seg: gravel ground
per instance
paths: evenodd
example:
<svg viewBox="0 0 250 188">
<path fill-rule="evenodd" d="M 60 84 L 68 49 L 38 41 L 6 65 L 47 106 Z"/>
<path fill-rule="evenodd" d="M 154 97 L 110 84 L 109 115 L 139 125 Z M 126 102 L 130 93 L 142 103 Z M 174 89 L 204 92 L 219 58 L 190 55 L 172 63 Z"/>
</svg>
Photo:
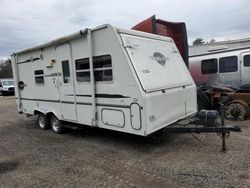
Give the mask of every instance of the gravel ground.
<svg viewBox="0 0 250 188">
<path fill-rule="evenodd" d="M 69 130 L 66 134 L 58 135 L 49 130 L 40 130 L 35 124 L 34 119 L 17 114 L 14 97 L 0 97 L 0 187 L 119 187 L 250 187 L 250 128 L 249 121 L 239 122 L 226 122 L 229 124 L 239 124 L 243 132 L 239 133 L 232 133 L 227 141 L 227 152 L 221 152 L 221 140 L 216 134 L 200 135 L 199 137 L 205 141 L 199 142 L 190 134 L 167 134 L 165 130 L 147 138 L 100 129 L 88 128 L 87 127 L 80 131 Z"/>
</svg>

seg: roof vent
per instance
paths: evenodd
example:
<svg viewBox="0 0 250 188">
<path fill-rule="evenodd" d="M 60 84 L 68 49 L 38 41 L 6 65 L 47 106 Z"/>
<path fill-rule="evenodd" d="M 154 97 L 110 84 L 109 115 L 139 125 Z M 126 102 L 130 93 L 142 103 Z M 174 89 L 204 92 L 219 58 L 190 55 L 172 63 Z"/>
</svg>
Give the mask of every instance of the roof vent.
<svg viewBox="0 0 250 188">
<path fill-rule="evenodd" d="M 218 51 L 228 49 L 228 47 L 224 45 L 219 45 L 221 46 L 213 46 L 208 49 L 209 52 Z"/>
</svg>

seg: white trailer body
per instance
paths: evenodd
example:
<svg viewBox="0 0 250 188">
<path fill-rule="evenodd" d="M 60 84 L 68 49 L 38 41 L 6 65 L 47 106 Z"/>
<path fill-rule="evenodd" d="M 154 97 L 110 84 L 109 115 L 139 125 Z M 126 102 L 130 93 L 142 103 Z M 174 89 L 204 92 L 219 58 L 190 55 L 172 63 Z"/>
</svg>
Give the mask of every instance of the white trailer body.
<svg viewBox="0 0 250 188">
<path fill-rule="evenodd" d="M 91 30 L 87 29 L 63 38 L 58 39 L 46 44 L 12 54 L 12 63 L 15 83 L 16 97 L 19 113 L 34 114 L 38 113 L 49 114 L 53 113 L 58 119 L 63 121 L 92 126 L 146 136 L 181 119 L 197 112 L 196 97 L 196 86 L 173 40 L 169 38 L 136 31 L 118 29 L 108 25 L 104 25 Z"/>
</svg>

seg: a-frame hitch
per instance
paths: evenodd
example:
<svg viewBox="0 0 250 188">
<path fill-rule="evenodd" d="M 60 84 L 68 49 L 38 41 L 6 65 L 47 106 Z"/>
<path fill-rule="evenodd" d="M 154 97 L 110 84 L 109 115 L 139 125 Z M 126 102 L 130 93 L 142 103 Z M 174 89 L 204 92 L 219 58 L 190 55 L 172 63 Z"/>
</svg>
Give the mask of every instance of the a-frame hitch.
<svg viewBox="0 0 250 188">
<path fill-rule="evenodd" d="M 174 124 L 167 127 L 166 128 L 167 132 L 180 133 L 198 133 L 196 134 L 203 133 L 215 133 L 222 138 L 222 151 L 226 151 L 226 138 L 228 138 L 230 134 L 230 132 L 241 132 L 241 129 L 237 126 L 225 126 L 224 117 L 224 106 L 222 103 L 220 109 L 221 114 L 220 123 L 219 120 L 219 114 L 217 111 L 213 110 L 201 110 L 196 118 L 194 118 L 190 120 L 182 120 Z M 185 122 L 183 124 L 183 121 L 187 121 Z"/>
</svg>

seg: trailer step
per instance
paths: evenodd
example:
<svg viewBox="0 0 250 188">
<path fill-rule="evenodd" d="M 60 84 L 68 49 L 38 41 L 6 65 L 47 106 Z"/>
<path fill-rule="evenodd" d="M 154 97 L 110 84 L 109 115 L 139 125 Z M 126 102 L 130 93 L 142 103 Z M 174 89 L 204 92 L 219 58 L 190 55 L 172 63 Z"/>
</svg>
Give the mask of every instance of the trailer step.
<svg viewBox="0 0 250 188">
<path fill-rule="evenodd" d="M 81 126 L 77 124 L 72 124 L 74 123 L 71 124 L 67 123 L 63 123 L 62 125 L 63 127 L 75 130 L 77 130 L 81 129 Z"/>
</svg>

